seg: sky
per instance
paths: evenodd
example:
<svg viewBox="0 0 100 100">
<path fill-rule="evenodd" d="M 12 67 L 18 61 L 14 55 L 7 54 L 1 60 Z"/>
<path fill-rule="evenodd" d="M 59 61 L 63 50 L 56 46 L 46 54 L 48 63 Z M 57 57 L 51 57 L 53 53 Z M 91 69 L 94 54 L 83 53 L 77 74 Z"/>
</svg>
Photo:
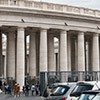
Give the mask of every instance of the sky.
<svg viewBox="0 0 100 100">
<path fill-rule="evenodd" d="M 100 10 L 100 0 L 38 0 L 39 1 L 51 2 L 56 3 L 60 3 L 70 5 L 76 6 L 89 8 L 94 9 Z M 37 1 L 37 0 L 36 0 L 36 1 Z"/>
</svg>

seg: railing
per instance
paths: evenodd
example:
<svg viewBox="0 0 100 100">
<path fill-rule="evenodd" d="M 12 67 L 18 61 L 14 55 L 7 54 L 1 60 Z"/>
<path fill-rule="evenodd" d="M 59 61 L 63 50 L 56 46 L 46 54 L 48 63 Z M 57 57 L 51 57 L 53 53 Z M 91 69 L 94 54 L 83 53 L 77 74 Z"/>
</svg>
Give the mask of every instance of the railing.
<svg viewBox="0 0 100 100">
<path fill-rule="evenodd" d="M 47 80 L 48 84 L 54 83 L 55 82 L 59 82 L 63 81 L 64 83 L 64 81 L 67 82 L 71 82 L 84 81 L 100 81 L 100 71 L 96 72 L 98 71 L 90 71 L 92 72 L 86 71 L 70 71 L 72 72 L 68 71 L 70 72 L 44 72 L 47 73 Z"/>
<path fill-rule="evenodd" d="M 92 72 L 88 71 L 70 71 L 66 72 L 40 72 L 40 78 L 39 83 L 41 88 L 40 89 L 40 95 L 42 95 L 44 90 L 48 84 L 48 86 L 52 86 L 50 85 L 57 82 L 62 82 L 66 83 L 71 82 L 86 81 L 100 81 L 100 71 L 90 71 Z"/>
<path fill-rule="evenodd" d="M 28 1 L 21 0 L 23 1 L 19 0 L 21 1 L 15 0 L 0 0 L 0 5 L 11 6 L 23 7 L 35 9 L 49 11 L 65 13 L 69 13 L 81 15 L 84 15 L 96 17 L 100 17 L 100 11 L 98 10 L 94 10 L 86 8 L 78 7 L 69 6 L 67 5 L 57 4 L 44 2 L 30 1 L 32 0 Z"/>
</svg>

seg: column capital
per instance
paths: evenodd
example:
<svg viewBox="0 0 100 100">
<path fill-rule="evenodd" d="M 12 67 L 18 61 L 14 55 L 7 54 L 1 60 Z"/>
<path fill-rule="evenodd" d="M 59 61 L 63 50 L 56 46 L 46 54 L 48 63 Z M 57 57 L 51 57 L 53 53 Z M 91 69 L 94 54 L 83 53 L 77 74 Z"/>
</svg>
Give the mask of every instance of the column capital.
<svg viewBox="0 0 100 100">
<path fill-rule="evenodd" d="M 100 34 L 98 33 L 93 33 L 93 36 L 98 36 Z"/>
<path fill-rule="evenodd" d="M 17 29 L 22 30 L 23 30 L 27 27 L 21 26 L 17 26 Z"/>
<path fill-rule="evenodd" d="M 41 28 L 40 31 L 42 33 L 46 32 L 47 34 L 47 29 L 45 28 Z"/>
<path fill-rule="evenodd" d="M 78 34 L 83 35 L 84 35 L 84 31 L 78 31 Z"/>
<path fill-rule="evenodd" d="M 46 27 L 40 27 L 40 30 L 48 30 L 50 28 Z"/>
<path fill-rule="evenodd" d="M 100 34 L 100 28 L 98 27 L 96 31 L 96 33 Z"/>
<path fill-rule="evenodd" d="M 60 29 L 60 32 L 64 31 L 68 32 L 70 30 L 68 29 Z"/>
<path fill-rule="evenodd" d="M 17 28 L 25 28 L 27 27 L 21 26 L 17 26 Z"/>
<path fill-rule="evenodd" d="M 15 32 L 17 30 L 13 27 L 10 27 L 9 29 L 9 33 Z"/>
</svg>

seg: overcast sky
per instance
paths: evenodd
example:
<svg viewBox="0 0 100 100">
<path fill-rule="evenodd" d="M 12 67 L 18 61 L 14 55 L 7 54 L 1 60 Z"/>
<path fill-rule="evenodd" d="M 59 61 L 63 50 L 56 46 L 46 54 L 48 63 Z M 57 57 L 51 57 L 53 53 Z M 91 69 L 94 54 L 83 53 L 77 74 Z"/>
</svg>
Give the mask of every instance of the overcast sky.
<svg viewBox="0 0 100 100">
<path fill-rule="evenodd" d="M 99 9 L 100 11 L 100 0 L 39 0 L 37 1 L 41 1 L 50 2 L 61 3 L 69 5 L 79 6 L 89 8 L 95 9 Z"/>
</svg>

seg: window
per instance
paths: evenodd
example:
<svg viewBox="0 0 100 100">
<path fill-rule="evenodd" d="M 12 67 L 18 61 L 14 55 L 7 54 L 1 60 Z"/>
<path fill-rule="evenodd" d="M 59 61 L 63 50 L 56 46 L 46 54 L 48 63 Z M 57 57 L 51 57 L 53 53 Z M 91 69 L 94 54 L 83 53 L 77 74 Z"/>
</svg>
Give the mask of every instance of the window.
<svg viewBox="0 0 100 100">
<path fill-rule="evenodd" d="M 65 94 L 69 89 L 69 87 L 67 86 L 59 86 L 55 87 L 55 88 L 52 92 L 51 96 L 60 96 Z"/>
</svg>

